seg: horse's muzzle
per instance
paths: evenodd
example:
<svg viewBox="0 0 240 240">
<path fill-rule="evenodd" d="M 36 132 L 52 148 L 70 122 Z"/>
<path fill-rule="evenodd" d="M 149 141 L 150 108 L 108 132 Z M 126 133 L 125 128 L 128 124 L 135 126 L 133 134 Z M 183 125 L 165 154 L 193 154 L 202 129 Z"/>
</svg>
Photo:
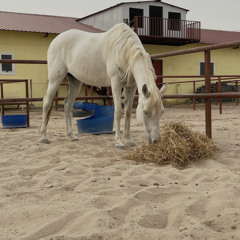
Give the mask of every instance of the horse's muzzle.
<svg viewBox="0 0 240 240">
<path fill-rule="evenodd" d="M 150 138 L 148 138 L 148 143 L 151 144 L 155 144 L 159 142 L 158 140 Z"/>
</svg>

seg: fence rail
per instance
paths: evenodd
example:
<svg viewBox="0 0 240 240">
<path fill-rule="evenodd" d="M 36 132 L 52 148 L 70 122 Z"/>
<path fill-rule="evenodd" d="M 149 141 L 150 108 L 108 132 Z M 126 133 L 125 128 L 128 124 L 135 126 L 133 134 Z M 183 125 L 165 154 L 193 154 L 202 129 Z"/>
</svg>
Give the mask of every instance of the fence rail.
<svg viewBox="0 0 240 240">
<path fill-rule="evenodd" d="M 24 60 L 8 59 L 0 59 L 0 63 L 11 63 L 15 64 L 13 63 L 20 64 L 47 64 L 47 61 L 45 60 Z"/>
</svg>

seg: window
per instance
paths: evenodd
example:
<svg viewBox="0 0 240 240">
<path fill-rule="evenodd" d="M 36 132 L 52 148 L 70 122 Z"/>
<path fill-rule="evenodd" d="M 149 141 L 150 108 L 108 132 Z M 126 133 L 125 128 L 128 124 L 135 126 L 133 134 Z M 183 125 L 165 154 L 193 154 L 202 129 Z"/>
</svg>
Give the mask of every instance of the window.
<svg viewBox="0 0 240 240">
<path fill-rule="evenodd" d="M 171 12 L 169 12 L 168 15 L 168 20 L 169 18 L 168 22 L 169 20 L 168 29 L 171 30 L 180 31 L 181 29 L 181 13 Z"/>
<path fill-rule="evenodd" d="M 205 75 L 205 62 L 200 62 L 200 74 L 201 76 Z M 211 62 L 211 75 L 214 75 L 214 70 L 215 66 L 214 62 Z"/>
<path fill-rule="evenodd" d="M 3 75 L 14 75 L 15 73 L 15 65 L 11 63 L 1 63 L 0 66 L 0 74 Z M 3 59 L 13 59 L 14 57 L 15 56 L 11 53 L 0 53 L 0 58 Z"/>
<path fill-rule="evenodd" d="M 143 9 L 134 8 L 130 8 L 129 11 L 129 13 L 130 17 L 129 15 L 130 21 L 130 27 L 133 27 L 134 25 L 134 18 L 135 16 L 139 16 L 138 21 L 138 28 L 143 28 Z"/>
</svg>

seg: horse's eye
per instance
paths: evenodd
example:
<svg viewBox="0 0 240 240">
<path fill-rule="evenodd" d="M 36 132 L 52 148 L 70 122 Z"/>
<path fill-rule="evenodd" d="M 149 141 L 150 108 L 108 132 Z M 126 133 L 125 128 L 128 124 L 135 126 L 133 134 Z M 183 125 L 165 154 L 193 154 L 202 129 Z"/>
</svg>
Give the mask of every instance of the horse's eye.
<svg viewBox="0 0 240 240">
<path fill-rule="evenodd" d="M 144 115 L 147 115 L 147 111 L 145 110 L 143 111 Z"/>
</svg>

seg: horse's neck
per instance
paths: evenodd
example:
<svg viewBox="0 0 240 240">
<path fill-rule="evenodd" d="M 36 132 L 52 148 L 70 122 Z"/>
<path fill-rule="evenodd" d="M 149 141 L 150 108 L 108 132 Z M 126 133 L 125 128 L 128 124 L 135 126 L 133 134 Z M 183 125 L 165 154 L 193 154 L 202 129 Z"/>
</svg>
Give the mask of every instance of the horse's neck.
<svg viewBox="0 0 240 240">
<path fill-rule="evenodd" d="M 143 58 L 137 58 L 133 65 L 132 69 L 132 73 L 135 79 L 140 96 L 141 98 L 142 92 L 142 88 L 144 84 L 148 84 L 146 85 L 149 86 L 151 78 L 151 77 L 147 70 L 146 65 L 146 64 Z"/>
</svg>

